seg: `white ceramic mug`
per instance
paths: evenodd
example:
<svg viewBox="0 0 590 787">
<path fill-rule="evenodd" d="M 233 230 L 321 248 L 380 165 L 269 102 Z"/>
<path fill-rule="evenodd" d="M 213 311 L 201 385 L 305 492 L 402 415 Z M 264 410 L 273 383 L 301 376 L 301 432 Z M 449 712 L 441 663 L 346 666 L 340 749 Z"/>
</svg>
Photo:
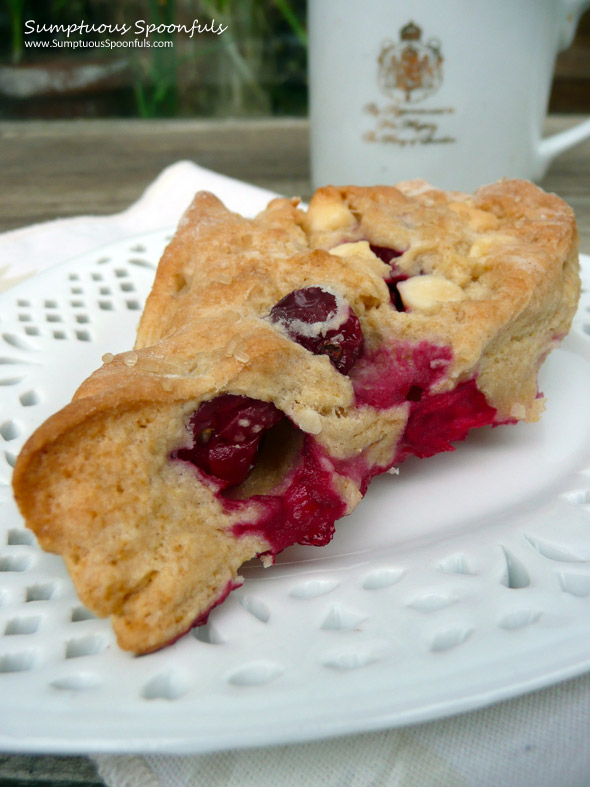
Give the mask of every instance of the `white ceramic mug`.
<svg viewBox="0 0 590 787">
<path fill-rule="evenodd" d="M 369 185 L 423 177 L 441 188 L 469 190 L 503 176 L 541 179 L 554 156 L 590 136 L 590 120 L 544 140 L 541 135 L 557 53 L 571 43 L 579 17 L 590 0 L 384 0 L 309 0 L 311 158 L 314 187 L 330 183 Z"/>
</svg>

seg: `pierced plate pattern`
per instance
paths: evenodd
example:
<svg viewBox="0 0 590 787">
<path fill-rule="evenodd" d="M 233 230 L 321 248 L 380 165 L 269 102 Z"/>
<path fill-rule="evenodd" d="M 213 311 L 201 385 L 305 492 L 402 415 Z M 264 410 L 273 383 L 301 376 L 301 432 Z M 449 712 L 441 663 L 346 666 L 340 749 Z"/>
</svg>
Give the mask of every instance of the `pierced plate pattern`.
<svg viewBox="0 0 590 787">
<path fill-rule="evenodd" d="M 540 381 L 549 405 L 541 424 L 478 431 L 453 454 L 404 462 L 398 476 L 379 477 L 355 513 L 338 524 L 335 540 L 327 548 L 295 547 L 285 551 L 270 570 L 252 562 L 243 568 L 246 583 L 210 616 L 209 622 L 158 653 L 137 659 L 119 650 L 107 621 L 97 619 L 79 603 L 60 558 L 41 551 L 16 510 L 9 483 L 16 456 L 31 430 L 68 401 L 81 380 L 99 365 L 103 353 L 128 350 L 167 235 L 159 232 L 90 253 L 15 287 L 0 297 L 0 748 L 13 751 L 133 751 L 192 752 L 302 740 L 421 721 L 473 708 L 575 675 L 590 668 L 590 328 L 590 258 L 584 257 L 585 290 L 571 335 L 544 365 Z"/>
</svg>

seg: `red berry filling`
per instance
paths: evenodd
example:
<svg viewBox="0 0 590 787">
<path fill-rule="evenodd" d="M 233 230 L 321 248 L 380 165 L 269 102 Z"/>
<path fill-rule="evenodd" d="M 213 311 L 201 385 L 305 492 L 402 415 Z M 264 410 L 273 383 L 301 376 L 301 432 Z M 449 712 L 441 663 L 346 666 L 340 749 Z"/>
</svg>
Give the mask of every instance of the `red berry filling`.
<svg viewBox="0 0 590 787">
<path fill-rule="evenodd" d="M 382 348 L 359 361 L 351 375 L 357 405 L 369 405 L 378 409 L 386 409 L 408 402 L 410 409 L 406 427 L 398 445 L 396 455 L 389 466 L 371 468 L 363 457 L 335 462 L 337 471 L 354 479 L 364 495 L 371 479 L 409 456 L 428 457 L 440 452 L 454 450 L 453 443 L 464 439 L 472 428 L 488 425 L 498 425 L 507 421 L 497 421 L 497 411 L 489 405 L 474 379 L 461 384 L 451 391 L 438 394 L 429 394 L 431 386 L 443 377 L 452 357 L 450 348 L 423 342 L 414 346 L 403 342 L 393 349 Z"/>
<path fill-rule="evenodd" d="M 397 287 L 398 283 L 409 278 L 408 275 L 398 270 L 393 260 L 403 255 L 404 252 L 387 247 L 370 244 L 371 251 L 381 260 L 385 263 L 391 266 L 391 273 L 385 281 L 389 289 L 391 302 L 397 311 L 405 311 L 404 305 Z"/>
<path fill-rule="evenodd" d="M 494 424 L 497 411 L 487 403 L 484 394 L 477 388 L 476 381 L 473 379 L 458 386 L 451 391 L 426 397 L 420 401 L 412 404 L 409 419 L 401 441 L 395 461 L 400 462 L 408 456 L 413 455 L 422 458 L 432 456 L 440 452 L 456 450 L 451 443 L 465 439 L 469 431 L 473 428 Z"/>
<path fill-rule="evenodd" d="M 443 376 L 452 358 L 450 347 L 433 345 L 424 341 L 414 346 L 407 342 L 400 342 L 393 349 L 383 347 L 359 360 L 351 375 L 357 405 L 366 404 L 379 409 L 385 409 L 401 404 L 405 401 L 419 402 L 431 386 Z"/>
<path fill-rule="evenodd" d="M 392 260 L 397 258 L 403 255 L 405 251 L 398 250 L 388 247 L 370 244 L 370 248 L 373 253 L 386 264 L 392 264 Z"/>
<path fill-rule="evenodd" d="M 362 353 L 363 339 L 360 321 L 348 304 L 334 294 L 318 286 L 312 286 L 293 291 L 283 298 L 271 309 L 270 316 L 271 321 L 282 325 L 291 339 L 316 355 L 324 354 L 328 356 L 334 367 L 344 375 L 348 372 Z"/>
<path fill-rule="evenodd" d="M 192 416 L 189 423 L 193 438 L 193 446 L 189 448 L 180 448 L 172 457 L 190 462 L 206 473 L 222 481 L 224 486 L 240 484 L 244 481 L 253 466 L 263 434 L 285 416 L 273 404 L 237 395 L 225 394 L 201 405 Z"/>
<path fill-rule="evenodd" d="M 362 455 L 344 461 L 329 458 L 311 435 L 301 435 L 274 405 L 247 397 L 225 394 L 201 405 L 189 420 L 194 446 L 177 450 L 173 457 L 192 463 L 219 482 L 216 495 L 228 512 L 248 511 L 248 520 L 233 525 L 232 532 L 236 537 L 251 534 L 261 535 L 270 546 L 265 554 L 273 556 L 295 543 L 318 546 L 329 543 L 334 533 L 334 522 L 346 513 L 346 503 L 334 486 L 334 471 L 355 480 L 363 496 L 372 478 L 412 455 L 424 457 L 455 449 L 451 443 L 464 439 L 471 428 L 498 423 L 496 410 L 489 405 L 473 379 L 441 394 L 430 394 L 431 386 L 443 377 L 452 358 L 451 348 L 423 342 L 416 345 L 404 342 L 391 349 L 383 347 L 358 362 L 351 376 L 357 406 L 369 405 L 381 410 L 408 403 L 409 417 L 395 455 L 388 466 L 371 466 Z M 292 463 L 281 480 L 263 494 L 246 494 L 247 485 L 240 488 L 255 464 L 263 435 L 282 420 L 279 430 L 285 428 L 298 438 L 292 445 L 298 446 Z M 236 584 L 229 583 L 220 596 L 192 625 L 205 623 L 212 608 L 223 601 Z M 285 450 L 284 435 L 274 432 L 274 443 L 278 441 L 281 453 Z M 251 507 L 255 502 L 259 514 L 251 521 Z M 318 305 L 315 315 L 324 314 Z"/>
<path fill-rule="evenodd" d="M 389 467 L 369 467 L 363 457 L 340 461 L 328 459 L 312 435 L 305 435 L 290 468 L 280 482 L 265 494 L 251 494 L 241 500 L 239 485 L 246 480 L 256 461 L 262 437 L 281 421 L 295 434 L 294 428 L 273 404 L 237 395 L 225 394 L 200 406 L 188 422 L 193 436 L 193 447 L 180 449 L 171 456 L 190 462 L 219 483 L 218 496 L 227 510 L 237 511 L 254 501 L 260 505 L 260 513 L 256 520 L 233 525 L 233 534 L 259 533 L 269 542 L 272 556 L 291 544 L 324 545 L 332 539 L 335 520 L 344 514 L 347 506 L 333 484 L 333 470 L 355 479 L 364 494 L 372 477 L 384 471 Z M 383 347 L 358 361 L 351 376 L 357 406 L 367 405 L 381 410 L 409 403 L 409 418 L 392 463 L 398 463 L 410 455 L 425 457 L 454 449 L 450 443 L 464 439 L 471 428 L 496 423 L 496 410 L 489 405 L 473 380 L 461 384 L 451 391 L 439 394 L 430 394 L 431 386 L 443 377 L 452 357 L 450 348 L 431 344 L 425 341 L 413 346 L 405 341 L 390 349 Z"/>
<path fill-rule="evenodd" d="M 193 436 L 193 447 L 176 450 L 171 457 L 189 462 L 219 482 L 218 496 L 227 510 L 237 510 L 254 501 L 260 504 L 261 512 L 256 521 L 234 525 L 233 532 L 238 536 L 247 533 L 262 534 L 270 544 L 270 554 L 275 554 L 293 543 L 324 545 L 331 540 L 334 530 L 334 521 L 344 514 L 346 505 L 333 486 L 331 468 L 312 436 L 306 435 L 292 466 L 274 493 L 249 495 L 246 499 L 235 499 L 226 493 L 229 487 L 236 488 L 245 481 L 256 461 L 262 436 L 286 416 L 272 404 L 237 395 L 224 394 L 199 406 L 188 422 Z"/>
<path fill-rule="evenodd" d="M 232 530 L 236 536 L 254 533 L 262 535 L 270 545 L 269 554 L 275 555 L 290 545 L 297 543 L 305 545 L 322 546 L 330 542 L 334 533 L 334 522 L 345 514 L 346 504 L 334 488 L 332 476 L 332 464 L 328 462 L 314 439 L 306 435 L 297 461 L 286 479 L 286 487 L 277 495 L 254 495 L 247 502 L 256 501 L 261 505 L 261 514 L 254 523 L 236 524 Z M 229 501 L 225 504 L 234 510 L 244 505 L 244 501 Z"/>
<path fill-rule="evenodd" d="M 414 455 L 420 458 L 432 456 L 439 452 L 456 450 L 451 443 L 464 440 L 471 429 L 488 425 L 495 426 L 511 422 L 496 420 L 497 411 L 486 402 L 485 397 L 478 389 L 475 380 L 470 380 L 449 392 L 425 397 L 418 402 L 411 401 L 409 417 L 406 427 L 398 445 L 396 455 L 387 466 L 370 466 L 363 456 L 347 460 L 334 461 L 336 471 L 353 479 L 359 486 L 361 494 L 365 494 L 372 478 L 386 471 L 391 467 L 397 465 L 409 456 Z"/>
</svg>

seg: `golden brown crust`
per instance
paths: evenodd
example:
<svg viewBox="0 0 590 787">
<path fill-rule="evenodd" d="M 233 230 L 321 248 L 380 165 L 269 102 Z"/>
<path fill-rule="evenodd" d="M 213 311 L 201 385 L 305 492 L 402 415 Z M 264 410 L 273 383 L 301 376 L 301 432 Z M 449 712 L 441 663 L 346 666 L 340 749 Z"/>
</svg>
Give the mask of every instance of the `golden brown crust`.
<svg viewBox="0 0 590 787">
<path fill-rule="evenodd" d="M 424 342 L 452 349 L 452 362 L 431 391 L 440 393 L 477 376 L 477 384 L 500 419 L 537 420 L 543 404 L 537 397 L 536 374 L 541 359 L 569 329 L 579 294 L 576 227 L 572 210 L 558 198 L 525 181 L 505 181 L 482 188 L 473 196 L 436 190 L 419 180 L 392 187 L 320 189 L 304 213 L 295 200 L 277 199 L 253 221 L 231 213 L 211 194 L 198 193 L 164 254 L 141 321 L 134 350 L 114 357 L 80 386 L 72 403 L 44 423 L 24 446 L 14 472 L 14 490 L 19 507 L 44 548 L 63 555 L 82 601 L 99 615 L 111 615 L 121 647 L 145 653 L 176 637 L 223 595 L 245 560 L 270 548 L 261 533 L 235 538 L 230 531 L 237 521 L 254 521 L 259 513 L 256 501 L 234 514 L 183 463 L 170 461 L 170 454 L 188 441 L 186 423 L 199 404 L 225 392 L 272 402 L 335 461 L 362 457 L 369 468 L 390 466 L 408 417 L 408 402 L 384 409 L 356 405 L 351 378 L 336 371 L 326 356 L 312 355 L 266 319 L 273 305 L 291 291 L 311 285 L 328 286 L 348 301 L 361 322 L 367 354 L 381 347 Z M 394 263 L 413 283 L 405 289 L 406 312 L 392 309 L 386 279 L 391 269 L 371 252 L 366 242 L 405 251 Z M 334 482 L 350 512 L 361 498 L 358 481 L 334 472 Z"/>
</svg>

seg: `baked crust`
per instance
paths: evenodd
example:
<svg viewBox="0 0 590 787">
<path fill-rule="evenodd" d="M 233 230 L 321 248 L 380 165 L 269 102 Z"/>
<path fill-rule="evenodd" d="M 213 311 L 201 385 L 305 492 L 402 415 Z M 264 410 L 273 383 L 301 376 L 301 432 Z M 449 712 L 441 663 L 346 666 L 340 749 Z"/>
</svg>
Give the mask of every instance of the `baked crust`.
<svg viewBox="0 0 590 787">
<path fill-rule="evenodd" d="M 26 443 L 17 461 L 13 481 L 17 504 L 44 549 L 62 554 L 82 602 L 100 616 L 110 615 L 120 646 L 141 654 L 159 648 L 202 620 L 238 581 L 238 569 L 246 559 L 276 551 L 266 532 L 256 525 L 261 515 L 260 495 L 280 488 L 296 453 L 301 431 L 319 451 L 345 514 L 355 509 L 372 475 L 387 469 L 412 451 L 402 448 L 414 405 L 407 399 L 376 404 L 362 390 L 384 351 L 400 365 L 419 347 L 436 348 L 424 399 L 459 390 L 474 380 L 496 422 L 538 419 L 543 407 L 536 380 L 540 362 L 568 331 L 579 297 L 577 236 L 573 212 L 563 201 L 528 182 L 515 180 L 488 185 L 471 195 L 436 190 L 423 181 L 404 182 L 395 187 L 328 187 L 317 191 L 305 213 L 296 200 L 276 199 L 253 221 L 229 212 L 213 194 L 197 193 L 163 256 L 140 323 L 134 350 L 114 357 L 81 384 L 71 403 L 44 423 Z M 190 439 L 187 424 L 200 404 L 227 393 L 273 403 L 295 425 L 280 457 L 272 456 L 244 485 L 239 506 L 229 505 L 214 483 L 187 463 L 170 459 Z M 313 355 L 267 318 L 273 306 L 290 292 L 310 286 L 329 288 L 347 301 L 362 323 L 364 354 L 347 376 L 337 371 L 326 355 Z M 395 310 L 387 283 L 393 269 L 372 251 L 380 247 L 403 252 L 393 260 L 406 310 Z"/>
</svg>

